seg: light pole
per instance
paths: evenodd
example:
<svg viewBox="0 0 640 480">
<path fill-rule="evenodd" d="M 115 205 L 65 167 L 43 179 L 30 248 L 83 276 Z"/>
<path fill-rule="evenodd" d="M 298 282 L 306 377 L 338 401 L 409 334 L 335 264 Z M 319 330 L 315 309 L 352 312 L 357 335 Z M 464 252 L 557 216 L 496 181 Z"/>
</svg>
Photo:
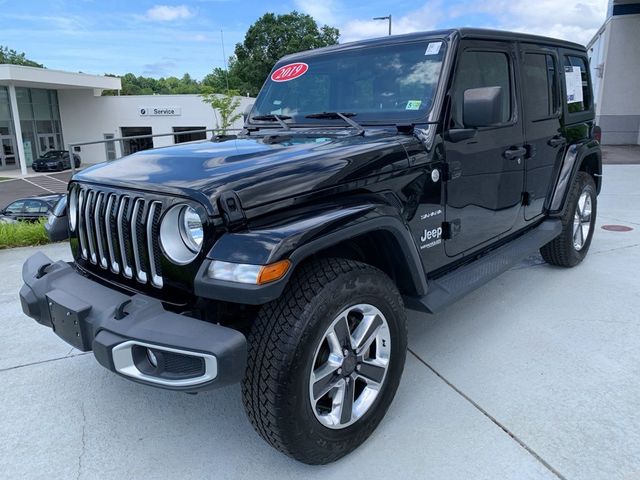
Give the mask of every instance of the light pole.
<svg viewBox="0 0 640 480">
<path fill-rule="evenodd" d="M 391 35 L 392 29 L 392 16 L 390 13 L 388 16 L 376 17 L 373 18 L 373 20 L 388 20 L 388 35 Z"/>
</svg>

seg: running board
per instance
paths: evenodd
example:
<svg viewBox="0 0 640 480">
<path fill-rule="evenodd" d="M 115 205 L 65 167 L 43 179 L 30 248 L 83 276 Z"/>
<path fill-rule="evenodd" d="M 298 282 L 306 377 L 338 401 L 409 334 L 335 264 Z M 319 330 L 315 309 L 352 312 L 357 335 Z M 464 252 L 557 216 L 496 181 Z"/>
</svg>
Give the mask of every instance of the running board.
<svg viewBox="0 0 640 480">
<path fill-rule="evenodd" d="M 562 225 L 560 221 L 554 219 L 545 221 L 528 232 L 468 264 L 463 265 L 449 273 L 443 276 L 428 282 L 428 293 L 421 297 L 404 297 L 406 308 L 431 313 L 437 313 L 469 293 L 473 291 L 512 267 L 558 236 L 562 230 Z"/>
</svg>

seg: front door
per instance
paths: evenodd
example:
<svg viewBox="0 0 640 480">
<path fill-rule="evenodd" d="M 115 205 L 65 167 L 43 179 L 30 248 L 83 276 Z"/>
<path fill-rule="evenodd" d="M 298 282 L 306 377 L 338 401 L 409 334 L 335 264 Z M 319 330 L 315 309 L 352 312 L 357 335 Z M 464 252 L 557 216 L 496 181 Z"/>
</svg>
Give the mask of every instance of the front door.
<svg viewBox="0 0 640 480">
<path fill-rule="evenodd" d="M 40 157 L 46 153 L 53 150 L 60 150 L 57 141 L 55 134 L 38 134 L 38 143 L 39 153 L 38 151 Z"/>
<path fill-rule="evenodd" d="M 10 168 L 16 166 L 17 160 L 14 137 L 9 135 L 0 135 L 0 168 L 8 167 Z"/>
<path fill-rule="evenodd" d="M 452 89 L 450 93 L 451 107 L 447 122 L 448 129 L 464 129 L 463 114 L 463 104 L 464 92 L 469 89 L 485 87 L 501 87 L 501 121 L 491 126 L 477 128 L 474 137 L 458 141 L 446 135 L 446 159 L 450 179 L 446 185 L 446 196 L 445 219 L 449 238 L 444 242 L 447 256 L 456 256 L 497 238 L 512 229 L 521 213 L 522 195 L 524 179 L 524 139 L 516 98 L 516 83 L 515 46 L 505 42 L 470 41 L 462 43 Z"/>
<path fill-rule="evenodd" d="M 566 139 L 561 135 L 560 114 L 560 101 L 558 83 L 558 63 L 556 54 L 554 49 L 524 44 L 522 48 L 522 79 L 523 83 L 525 135 L 529 154 L 525 162 L 525 191 L 527 196 L 524 214 L 526 220 L 531 220 L 542 214 L 545 201 L 553 184 L 556 168 L 561 164 Z"/>
</svg>

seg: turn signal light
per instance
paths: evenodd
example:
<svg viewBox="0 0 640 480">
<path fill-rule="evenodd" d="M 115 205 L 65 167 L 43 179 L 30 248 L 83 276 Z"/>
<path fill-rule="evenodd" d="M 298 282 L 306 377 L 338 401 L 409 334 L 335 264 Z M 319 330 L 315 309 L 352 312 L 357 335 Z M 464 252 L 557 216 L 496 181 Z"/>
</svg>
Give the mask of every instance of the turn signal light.
<svg viewBox="0 0 640 480">
<path fill-rule="evenodd" d="M 262 266 L 257 280 L 257 284 L 260 285 L 274 281 L 278 280 L 284 276 L 290 267 L 291 263 L 289 260 L 281 260 L 281 261 L 268 265 Z"/>
</svg>

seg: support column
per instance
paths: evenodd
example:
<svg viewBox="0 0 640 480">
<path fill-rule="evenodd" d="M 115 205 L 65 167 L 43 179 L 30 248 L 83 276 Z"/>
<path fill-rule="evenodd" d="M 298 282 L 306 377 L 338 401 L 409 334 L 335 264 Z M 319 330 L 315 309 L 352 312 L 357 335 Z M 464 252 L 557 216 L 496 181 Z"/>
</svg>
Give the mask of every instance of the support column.
<svg viewBox="0 0 640 480">
<path fill-rule="evenodd" d="M 9 82 L 8 89 L 11 113 L 13 121 L 14 132 L 16 140 L 16 146 L 22 176 L 26 176 L 27 174 L 26 156 L 25 156 L 23 140 L 18 106 L 15 85 Z"/>
</svg>

